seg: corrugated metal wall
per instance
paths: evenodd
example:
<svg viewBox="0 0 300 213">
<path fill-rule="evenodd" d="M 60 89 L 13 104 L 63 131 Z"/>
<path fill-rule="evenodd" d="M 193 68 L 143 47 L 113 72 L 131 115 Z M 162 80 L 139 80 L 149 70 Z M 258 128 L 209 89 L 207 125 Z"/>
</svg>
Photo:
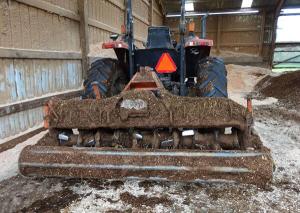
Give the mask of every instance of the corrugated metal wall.
<svg viewBox="0 0 300 213">
<path fill-rule="evenodd" d="M 46 96 L 50 96 L 59 93 L 81 89 L 82 79 L 82 48 L 80 28 L 82 23 L 79 12 L 79 1 L 85 0 L 0 0 L 0 108 L 24 102 L 29 102 Z M 88 34 L 89 45 L 109 40 L 110 33 L 120 33 L 120 26 L 124 24 L 125 14 L 125 5 L 124 0 L 86 0 L 88 23 Z M 0 144 L 8 137 L 18 134 L 32 128 L 40 126 L 43 119 L 41 106 L 33 108 L 29 108 L 19 112 L 3 114 L 0 117 Z M 147 28 L 151 24 L 156 25 L 161 25 L 163 20 L 158 3 L 154 0 L 135 0 L 133 3 L 134 7 L 135 35 L 139 43 L 146 40 Z"/>
</svg>

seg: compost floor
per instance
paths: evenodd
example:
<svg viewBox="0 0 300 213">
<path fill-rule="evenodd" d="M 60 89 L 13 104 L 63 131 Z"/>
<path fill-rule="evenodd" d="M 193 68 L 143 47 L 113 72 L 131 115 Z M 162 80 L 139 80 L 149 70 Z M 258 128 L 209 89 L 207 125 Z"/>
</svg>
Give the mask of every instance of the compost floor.
<svg viewBox="0 0 300 213">
<path fill-rule="evenodd" d="M 232 65 L 228 67 L 229 91 L 231 98 L 245 105 L 243 97 L 251 92 L 255 95 L 254 105 L 255 113 L 255 127 L 265 145 L 271 149 L 276 166 L 273 183 L 263 189 L 252 185 L 236 184 L 211 184 L 203 183 L 199 184 L 166 182 L 134 181 L 101 181 L 71 180 L 51 178 L 25 178 L 17 175 L 17 155 L 22 146 L 0 154 L 0 166 L 7 165 L 5 170 L 0 171 L 0 212 L 109 212 L 220 212 L 300 212 L 300 127 L 299 82 L 293 83 L 295 78 L 300 75 L 300 71 L 292 74 L 283 74 L 279 76 L 268 75 L 268 71 L 260 68 Z M 43 133 L 24 143 L 30 144 L 35 142 Z M 11 159 L 4 161 L 3 157 Z"/>
</svg>

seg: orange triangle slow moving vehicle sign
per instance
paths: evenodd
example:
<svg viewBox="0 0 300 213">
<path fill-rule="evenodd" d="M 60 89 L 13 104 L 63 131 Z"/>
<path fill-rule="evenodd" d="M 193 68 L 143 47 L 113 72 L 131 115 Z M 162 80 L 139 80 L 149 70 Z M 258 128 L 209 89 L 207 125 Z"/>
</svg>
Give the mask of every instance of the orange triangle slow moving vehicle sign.
<svg viewBox="0 0 300 213">
<path fill-rule="evenodd" d="M 169 53 L 163 53 L 158 62 L 155 68 L 158 73 L 172 73 L 176 71 L 177 69 L 177 67 L 170 55 Z"/>
</svg>

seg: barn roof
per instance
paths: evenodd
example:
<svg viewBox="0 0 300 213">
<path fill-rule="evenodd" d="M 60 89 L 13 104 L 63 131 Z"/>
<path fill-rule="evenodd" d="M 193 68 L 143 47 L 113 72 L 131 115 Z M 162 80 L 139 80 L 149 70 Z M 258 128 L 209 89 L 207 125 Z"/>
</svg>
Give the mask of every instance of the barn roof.
<svg viewBox="0 0 300 213">
<path fill-rule="evenodd" d="M 186 2 L 193 2 L 194 4 L 194 11 L 197 12 L 206 12 L 217 11 L 236 10 L 241 8 L 242 0 L 186 0 Z M 161 2 L 163 6 L 164 12 L 167 14 L 180 12 L 180 5 L 181 0 L 161 0 Z M 259 9 L 272 9 L 276 8 L 276 5 L 282 0 L 253 0 L 252 7 L 252 8 Z M 299 7 L 300 7 L 300 1 L 298 0 L 285 0 L 285 1 L 282 8 Z"/>
</svg>

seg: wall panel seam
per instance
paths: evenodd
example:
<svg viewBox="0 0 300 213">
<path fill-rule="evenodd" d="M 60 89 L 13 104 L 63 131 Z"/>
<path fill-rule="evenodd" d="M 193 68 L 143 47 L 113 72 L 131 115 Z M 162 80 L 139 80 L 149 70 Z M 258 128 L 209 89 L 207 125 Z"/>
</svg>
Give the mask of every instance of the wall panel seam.
<svg viewBox="0 0 300 213">
<path fill-rule="evenodd" d="M 79 21 L 80 19 L 80 18 L 78 14 L 74 12 L 58 6 L 41 0 L 16 0 L 17 2 L 30 6 L 47 11 L 48 12 L 56 14 L 60 16 L 66 17 L 73 20 Z"/>
<path fill-rule="evenodd" d="M 118 1 L 114 0 L 108 0 L 110 3 L 116 6 L 122 10 L 125 11 L 125 7 L 124 5 L 119 3 Z M 149 25 L 149 22 L 145 19 L 137 14 L 137 13 L 133 11 L 133 17 L 139 20 L 148 25 Z"/>
<path fill-rule="evenodd" d="M 82 56 L 81 52 L 77 51 L 72 52 L 66 51 L 59 51 L 39 50 L 26 49 L 14 48 L 6 48 L 0 47 L 0 58 L 9 58 L 14 59 L 12 58 L 27 59 L 67 59 L 80 60 Z"/>
</svg>

